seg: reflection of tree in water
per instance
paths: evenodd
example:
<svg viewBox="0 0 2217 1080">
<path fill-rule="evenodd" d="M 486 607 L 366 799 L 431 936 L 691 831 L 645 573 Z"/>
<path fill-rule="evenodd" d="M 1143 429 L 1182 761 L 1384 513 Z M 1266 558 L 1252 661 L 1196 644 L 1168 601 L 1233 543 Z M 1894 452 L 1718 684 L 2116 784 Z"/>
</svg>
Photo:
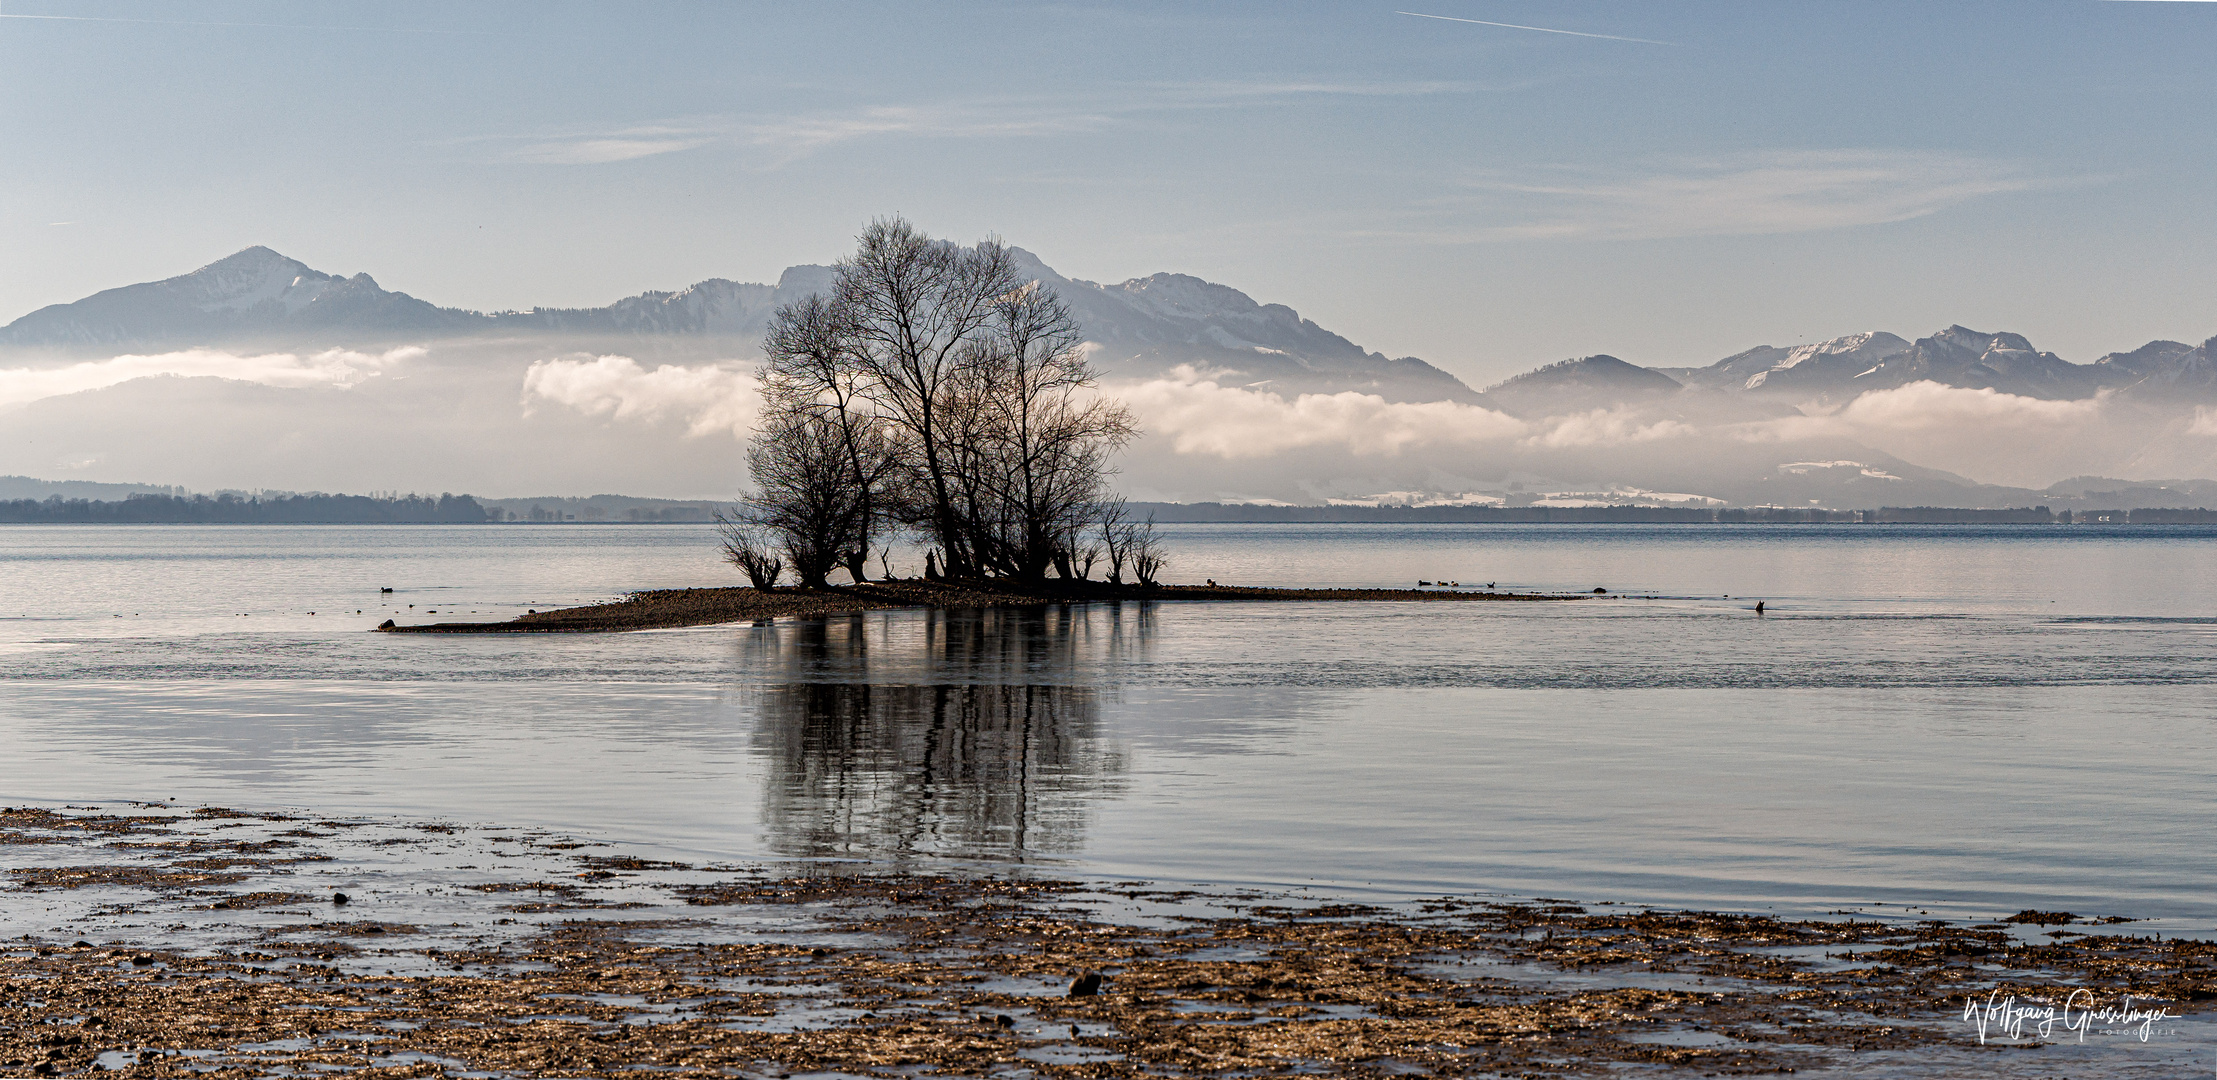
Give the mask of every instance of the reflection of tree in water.
<svg viewBox="0 0 2217 1080">
<path fill-rule="evenodd" d="M 764 821 L 772 848 L 793 855 L 901 856 L 933 854 L 975 858 L 1014 858 L 1077 851 L 1090 801 L 1119 787 L 1124 755 L 1100 736 L 1100 689 L 1071 683 L 1087 646 L 1125 647 L 1134 616 L 1107 610 L 1062 608 L 928 613 L 920 641 L 909 640 L 915 622 L 852 617 L 797 621 L 774 637 L 757 637 L 755 648 L 783 678 L 760 693 L 756 746 L 772 763 L 765 790 Z M 874 684 L 873 674 L 904 681 Z"/>
</svg>

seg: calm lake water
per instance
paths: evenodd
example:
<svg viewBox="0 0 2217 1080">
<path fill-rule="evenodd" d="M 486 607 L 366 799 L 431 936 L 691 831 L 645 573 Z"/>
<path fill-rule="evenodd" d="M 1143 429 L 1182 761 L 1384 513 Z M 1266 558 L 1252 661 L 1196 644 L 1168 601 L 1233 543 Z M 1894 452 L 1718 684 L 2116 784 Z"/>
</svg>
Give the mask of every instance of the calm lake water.
<svg viewBox="0 0 2217 1080">
<path fill-rule="evenodd" d="M 0 800 L 85 803 L 146 798 L 553 827 L 693 858 L 835 858 L 929 866 L 974 863 L 1210 885 L 1296 886 L 1382 898 L 1469 891 L 1804 913 L 1856 909 L 1984 918 L 2029 907 L 2148 917 L 2175 933 L 2217 929 L 2217 528 L 2157 527 L 1171 526 L 1172 579 L 1284 585 L 1412 585 L 1418 578 L 1608 596 L 1554 604 L 1123 604 L 980 613 L 914 611 L 622 635 L 459 638 L 367 634 L 382 618 L 494 618 L 651 587 L 733 583 L 705 527 L 0 527 Z"/>
</svg>

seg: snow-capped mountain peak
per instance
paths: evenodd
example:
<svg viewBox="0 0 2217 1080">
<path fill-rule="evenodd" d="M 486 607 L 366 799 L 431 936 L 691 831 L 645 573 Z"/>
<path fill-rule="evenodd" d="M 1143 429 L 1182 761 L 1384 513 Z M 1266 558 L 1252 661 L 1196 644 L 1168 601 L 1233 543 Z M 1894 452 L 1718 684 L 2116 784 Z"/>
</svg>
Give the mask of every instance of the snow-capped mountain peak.
<svg viewBox="0 0 2217 1080">
<path fill-rule="evenodd" d="M 1706 368 L 1670 372 L 1693 386 L 1716 389 L 1803 392 L 1838 379 L 1851 378 L 1910 348 L 1911 343 L 1891 333 L 1872 331 L 1792 347 L 1759 346 L 1734 355 Z"/>
<path fill-rule="evenodd" d="M 294 312 L 312 302 L 340 278 L 313 270 L 266 247 L 256 245 L 162 284 L 172 284 L 180 296 L 202 311 L 242 311 L 272 301 Z"/>
<path fill-rule="evenodd" d="M 1251 319 L 1260 306 L 1245 294 L 1235 289 L 1183 274 L 1159 273 L 1145 278 L 1128 280 L 1108 290 L 1119 294 L 1137 310 L 1168 319 L 1203 320 L 1225 317 Z"/>
</svg>

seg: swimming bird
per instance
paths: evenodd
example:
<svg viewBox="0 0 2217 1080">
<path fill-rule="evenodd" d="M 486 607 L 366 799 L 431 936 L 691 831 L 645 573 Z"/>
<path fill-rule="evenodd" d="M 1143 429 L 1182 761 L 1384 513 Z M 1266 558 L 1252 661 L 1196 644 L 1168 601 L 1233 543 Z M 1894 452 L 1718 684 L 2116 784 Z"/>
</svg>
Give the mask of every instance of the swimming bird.
<svg viewBox="0 0 2217 1080">
<path fill-rule="evenodd" d="M 1754 609 L 1757 614 L 1763 614 L 1765 610 L 1765 603 L 1759 600 Z"/>
</svg>

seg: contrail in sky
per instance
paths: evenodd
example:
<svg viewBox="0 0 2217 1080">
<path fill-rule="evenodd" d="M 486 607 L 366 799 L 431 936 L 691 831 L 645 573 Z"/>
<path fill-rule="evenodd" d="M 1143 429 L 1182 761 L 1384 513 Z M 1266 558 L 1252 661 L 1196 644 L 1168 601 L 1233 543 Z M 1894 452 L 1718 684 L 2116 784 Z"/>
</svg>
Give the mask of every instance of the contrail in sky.
<svg viewBox="0 0 2217 1080">
<path fill-rule="evenodd" d="M 1403 11 L 1395 13 L 1416 17 L 1497 27 L 1618 41 L 1673 46 L 1677 43 L 1610 35 L 1598 34 L 1472 19 Z"/>
<path fill-rule="evenodd" d="M 472 31 L 383 27 L 359 27 L 295 24 L 141 19 L 134 18 L 45 15 L 29 15 L 0 12 L 0 19 L 18 19 L 52 21 L 74 21 L 158 25 L 248 28 L 272 28 L 425 34 L 487 34 L 490 32 Z"/>
</svg>

